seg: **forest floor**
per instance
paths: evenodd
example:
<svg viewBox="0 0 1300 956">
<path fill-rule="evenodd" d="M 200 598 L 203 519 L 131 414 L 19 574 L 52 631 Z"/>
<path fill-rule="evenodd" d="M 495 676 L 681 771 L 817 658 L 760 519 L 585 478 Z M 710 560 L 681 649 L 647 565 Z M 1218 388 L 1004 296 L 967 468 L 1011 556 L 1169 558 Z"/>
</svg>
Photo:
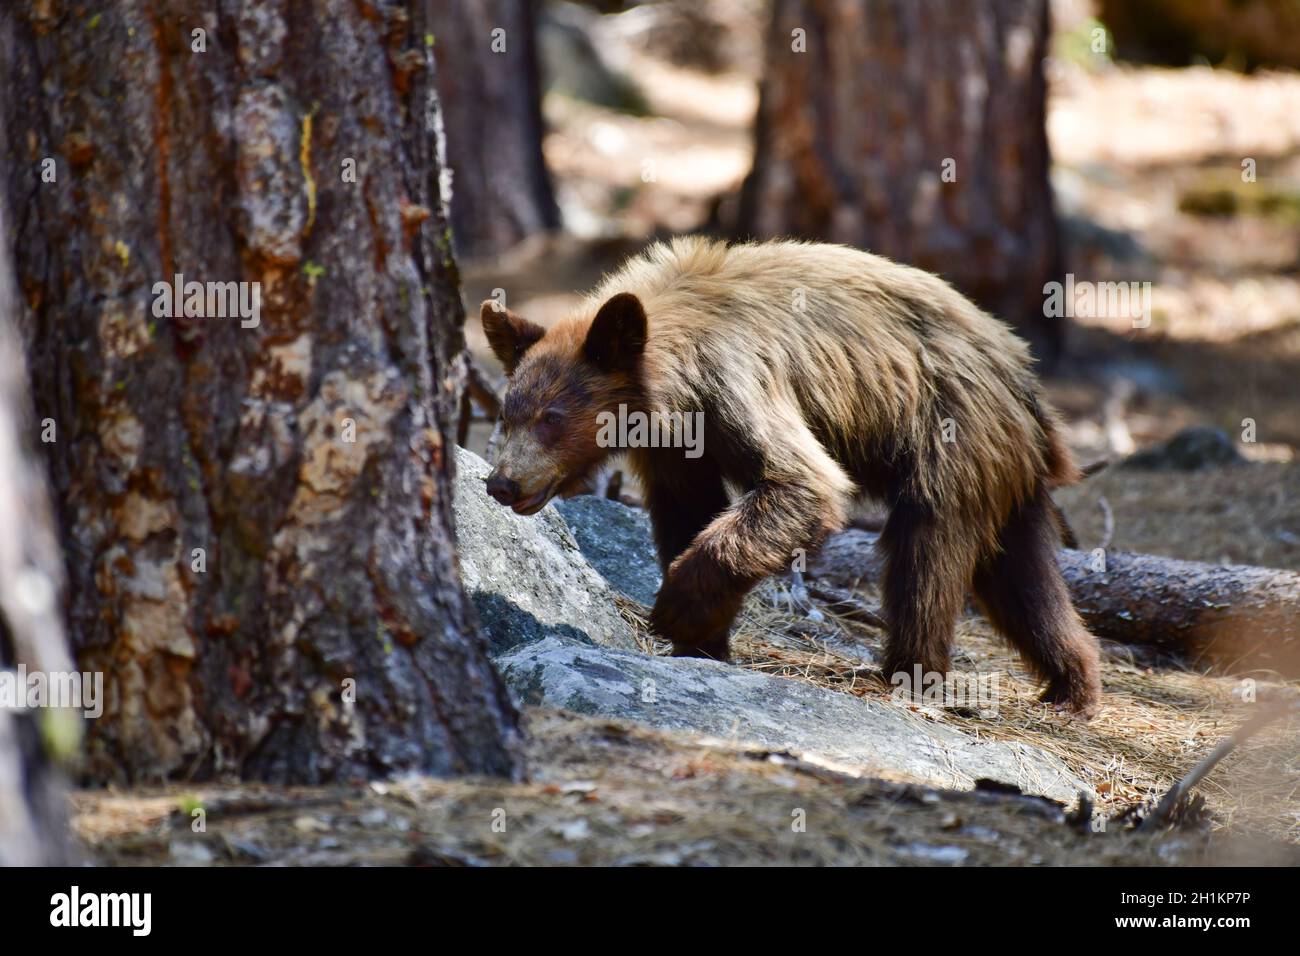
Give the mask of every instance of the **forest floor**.
<svg viewBox="0 0 1300 956">
<path fill-rule="evenodd" d="M 1299 712 L 1252 738 L 1222 762 L 1197 789 L 1204 807 L 1180 828 L 1156 834 L 1133 832 L 1142 812 L 1255 710 L 1242 679 L 1151 664 L 1123 646 L 1103 644 L 1104 707 L 1091 722 L 1070 719 L 1037 702 L 1035 684 L 982 618 L 968 613 L 958 627 L 957 670 L 1000 675 L 995 714 L 910 705 L 915 715 L 984 739 L 1025 743 L 1056 755 L 1096 796 L 1088 809 L 1003 793 L 942 791 L 905 777 L 871 779 L 808 754 L 757 750 L 737 740 L 660 732 L 625 722 L 530 708 L 526 712 L 527 781 L 409 779 L 372 785 L 288 788 L 248 785 L 182 785 L 126 791 L 81 791 L 74 796 L 74 828 L 90 860 L 107 865 L 364 864 L 461 865 L 500 864 L 671 864 L 1174 865 L 1205 864 L 1300 865 Z M 868 625 L 833 617 L 816 626 L 753 595 L 733 634 L 734 665 L 856 696 L 890 702 L 890 691 L 863 660 L 879 653 L 884 634 Z M 1252 689 L 1260 702 L 1296 692 L 1294 687 L 1256 673 Z M 197 808 L 204 809 L 204 832 L 192 830 Z"/>
<path fill-rule="evenodd" d="M 236 786 L 171 787 L 152 791 L 79 793 L 74 799 L 75 830 L 94 862 L 106 865 L 730 865 L 1300 865 L 1300 847 L 1250 836 L 1222 836 L 1203 830 L 1140 834 L 1118 824 L 1096 833 L 1087 819 L 1071 823 L 1060 806 L 1040 798 L 990 791 L 955 792 L 853 776 L 791 754 L 740 748 L 728 742 L 661 733 L 630 724 L 533 709 L 527 713 L 529 782 L 414 778 L 366 785 L 307 788 Z M 195 833 L 195 809 L 204 810 L 204 830 Z"/>
<path fill-rule="evenodd" d="M 1012 794 L 940 792 L 903 781 L 869 780 L 800 757 L 537 709 L 528 711 L 528 782 L 426 780 L 318 788 L 178 786 L 126 793 L 82 791 L 74 796 L 75 827 L 91 860 L 115 864 L 386 863 L 438 865 L 599 863 L 1072 864 L 1300 863 L 1300 717 L 1260 734 L 1223 762 L 1199 788 L 1213 817 L 1203 827 L 1148 836 L 1129 831 L 1121 815 L 1160 794 L 1248 715 L 1243 676 L 1255 677 L 1261 697 L 1300 690 L 1261 674 L 1219 677 L 1145 663 L 1122 648 L 1108 647 L 1104 664 L 1106 706 L 1090 723 L 1065 720 L 1040 706 L 1017 660 L 977 616 L 961 622 L 956 664 L 1009 675 L 997 717 L 935 711 L 926 715 L 988 738 L 1025 741 L 1052 751 L 1095 789 L 1106 832 L 1065 821 L 1060 807 Z M 1058 495 L 1084 547 L 1096 547 L 1111 514 L 1110 547 L 1191 559 L 1300 569 L 1300 123 L 1300 76 L 1127 68 L 1064 57 L 1052 63 L 1049 127 L 1068 269 L 1081 279 L 1151 281 L 1154 321 L 1140 331 L 1099 318 L 1072 324 L 1067 361 L 1046 380 L 1081 461 L 1113 460 L 1195 423 L 1223 428 L 1236 440 L 1252 419 L 1258 441 L 1237 444 L 1251 463 L 1184 473 L 1110 469 Z M 551 94 L 546 146 L 569 232 L 528 242 L 502 260 L 463 265 L 469 315 L 496 288 L 508 290 L 510 306 L 546 326 L 562 316 L 601 274 L 654 238 L 703 227 L 750 167 L 756 37 L 735 36 L 736 60 L 711 73 L 610 35 L 601 45 L 641 82 L 651 115 L 634 116 Z M 888 690 L 841 647 L 845 641 L 877 650 L 881 635 L 868 627 L 838 621 L 839 646 L 751 600 L 734 637 L 737 664 L 849 693 L 887 696 Z M 499 371 L 473 318 L 466 327 L 471 349 L 485 370 Z M 481 453 L 488 426 L 478 424 L 469 444 Z M 1255 160 L 1255 183 L 1240 180 L 1244 158 Z M 191 815 L 203 807 L 207 832 L 193 833 Z"/>
</svg>

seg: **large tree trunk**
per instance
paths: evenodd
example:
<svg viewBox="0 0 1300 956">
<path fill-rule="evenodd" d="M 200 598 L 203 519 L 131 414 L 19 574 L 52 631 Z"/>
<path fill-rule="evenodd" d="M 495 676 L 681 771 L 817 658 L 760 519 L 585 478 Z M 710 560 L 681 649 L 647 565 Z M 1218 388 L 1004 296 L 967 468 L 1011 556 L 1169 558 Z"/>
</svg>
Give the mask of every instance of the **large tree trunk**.
<svg viewBox="0 0 1300 956">
<path fill-rule="evenodd" d="M 437 63 L 436 83 L 447 127 L 447 164 L 452 173 L 451 220 L 456 251 L 463 256 L 496 256 L 529 235 L 558 228 L 559 215 L 542 152 L 543 121 L 540 106 L 540 74 L 537 49 L 535 0 L 425 0 Z"/>
<path fill-rule="evenodd" d="M 58 604 L 63 579 L 58 544 L 47 502 L 44 473 L 32 454 L 37 428 L 31 417 L 26 376 L 16 322 L 17 302 L 13 285 L 4 197 L 0 194 L 0 530 L 0 677 L 21 693 L 26 683 L 17 680 L 19 666 L 34 674 L 68 673 L 72 668 L 63 633 Z M 13 710 L 0 705 L 0 867 L 67 862 L 66 817 L 62 782 L 56 766 L 58 758 L 72 756 L 81 717 L 69 710 Z M 58 754 L 60 744 L 71 752 Z"/>
<path fill-rule="evenodd" d="M 1050 192 L 1043 61 L 1049 38 L 1048 0 L 775 0 L 757 123 L 755 165 L 742 191 L 739 231 L 758 237 L 789 235 L 852 244 L 944 276 L 989 311 L 1012 323 L 1048 360 L 1060 353 L 1061 322 L 1044 317 L 1043 283 L 1059 277 L 1057 233 Z"/>
<path fill-rule="evenodd" d="M 449 489 L 463 319 L 440 191 L 439 119 L 422 3 L 261 0 L 126 0 L 101 7 L 8 3 L 0 13 L 5 125 L 14 132 L 4 157 L 17 232 L 13 235 L 37 412 L 58 424 L 50 461 L 67 559 L 69 631 L 83 668 L 106 671 L 108 707 L 89 733 L 88 768 L 96 779 L 228 776 L 310 782 L 404 771 L 513 774 L 518 769 L 516 715 L 492 666 L 456 572 Z M 161 287 L 177 273 L 187 281 L 260 283 L 260 319 L 157 316 Z M 58 181 L 41 180 L 45 157 L 53 158 Z"/>
</svg>

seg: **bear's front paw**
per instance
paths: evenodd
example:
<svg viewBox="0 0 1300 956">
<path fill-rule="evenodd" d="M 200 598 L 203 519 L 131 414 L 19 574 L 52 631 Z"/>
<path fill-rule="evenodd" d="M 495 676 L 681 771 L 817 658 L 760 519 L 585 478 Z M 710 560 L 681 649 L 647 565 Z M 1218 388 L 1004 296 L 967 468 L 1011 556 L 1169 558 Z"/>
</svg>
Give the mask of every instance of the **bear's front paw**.
<svg viewBox="0 0 1300 956">
<path fill-rule="evenodd" d="M 723 634 L 705 641 L 692 644 L 681 644 L 674 642 L 671 656 L 678 657 L 701 658 L 716 660 L 725 662 L 730 660 L 727 634 Z"/>
<path fill-rule="evenodd" d="M 716 607 L 711 614 L 710 609 L 675 598 L 671 589 L 665 588 L 660 594 L 651 613 L 650 626 L 654 634 L 671 642 L 673 657 L 702 657 L 725 661 L 729 659 L 727 634 L 730 618 L 716 613 Z"/>
</svg>

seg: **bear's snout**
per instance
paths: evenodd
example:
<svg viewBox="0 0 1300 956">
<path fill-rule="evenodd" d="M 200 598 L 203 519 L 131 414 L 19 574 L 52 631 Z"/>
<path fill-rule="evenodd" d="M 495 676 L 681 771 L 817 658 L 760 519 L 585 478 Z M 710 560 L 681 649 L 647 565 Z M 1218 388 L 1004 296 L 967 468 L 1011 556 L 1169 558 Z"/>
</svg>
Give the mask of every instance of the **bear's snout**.
<svg viewBox="0 0 1300 956">
<path fill-rule="evenodd" d="M 498 472 L 494 471 L 486 478 L 486 490 L 489 495 L 502 505 L 509 506 L 516 502 L 520 494 L 520 487 L 518 483 L 505 477 Z"/>
</svg>

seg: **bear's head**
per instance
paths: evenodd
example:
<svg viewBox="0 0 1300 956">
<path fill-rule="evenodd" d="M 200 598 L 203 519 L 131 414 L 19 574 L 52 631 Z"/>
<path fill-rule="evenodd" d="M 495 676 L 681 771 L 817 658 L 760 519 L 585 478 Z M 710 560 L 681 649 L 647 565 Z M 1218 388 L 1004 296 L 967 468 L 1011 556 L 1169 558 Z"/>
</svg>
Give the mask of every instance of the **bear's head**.
<svg viewBox="0 0 1300 956">
<path fill-rule="evenodd" d="M 487 480 L 487 493 L 522 516 L 536 513 L 555 495 L 566 496 L 584 491 L 597 468 L 615 450 L 600 441 L 602 412 L 618 416 L 620 404 L 629 411 L 643 408 L 642 360 L 647 334 L 646 314 L 637 296 L 622 292 L 605 301 L 590 320 L 576 319 L 558 324 L 548 331 L 488 299 L 481 306 L 481 321 L 490 346 L 504 366 L 509 382 L 501 413 L 502 438 L 495 465 Z"/>
</svg>

